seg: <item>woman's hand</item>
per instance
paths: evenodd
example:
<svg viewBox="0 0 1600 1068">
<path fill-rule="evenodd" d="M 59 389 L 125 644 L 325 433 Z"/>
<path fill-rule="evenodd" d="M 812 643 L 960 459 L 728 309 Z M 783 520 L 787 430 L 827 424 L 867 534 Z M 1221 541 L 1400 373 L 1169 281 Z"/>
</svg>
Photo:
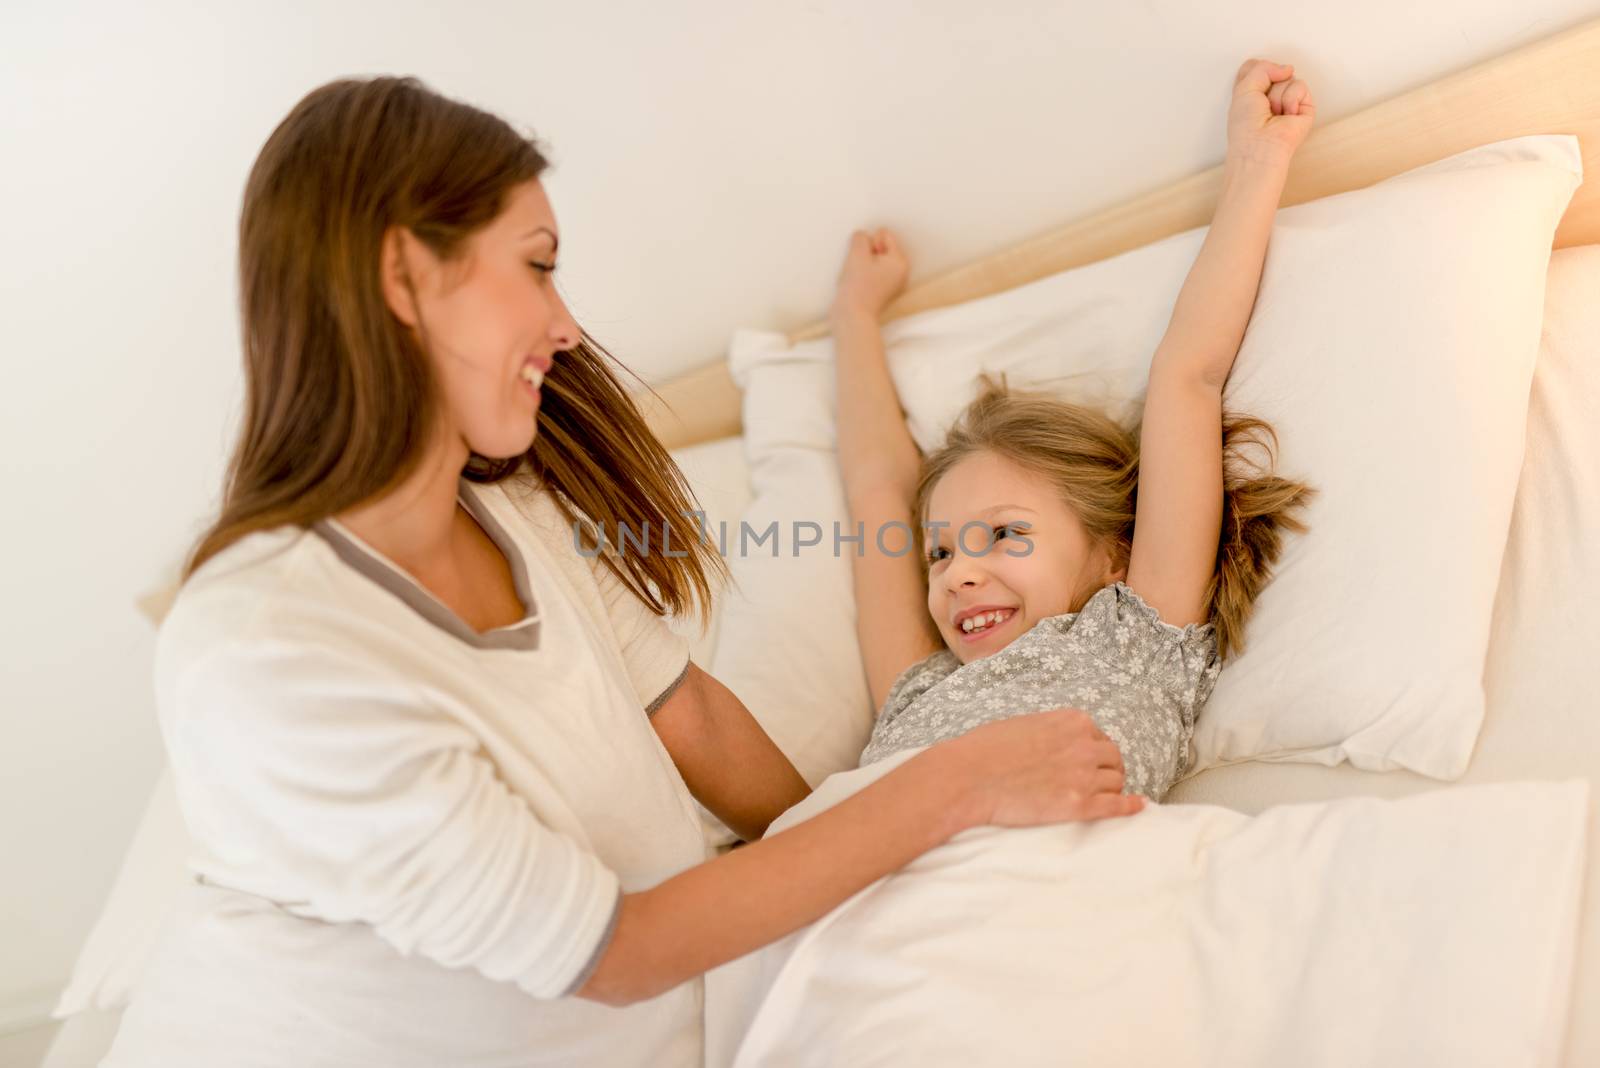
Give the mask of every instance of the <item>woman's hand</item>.
<svg viewBox="0 0 1600 1068">
<path fill-rule="evenodd" d="M 884 227 L 870 233 L 858 230 L 852 233 L 844 262 L 839 275 L 830 317 L 836 321 L 842 316 L 865 315 L 875 322 L 885 306 L 903 290 L 909 273 L 909 262 L 894 234 Z"/>
<path fill-rule="evenodd" d="M 957 749 L 970 778 L 975 824 L 1019 827 L 1058 822 L 1083 821 L 1135 814 L 1144 808 L 1144 797 L 1123 794 L 1124 767 L 1120 750 L 1081 709 L 1058 709 L 988 722 L 945 744 Z"/>
<path fill-rule="evenodd" d="M 1308 85 L 1301 79 L 1293 77 L 1293 67 L 1259 59 L 1250 59 L 1243 64 L 1236 75 L 1227 123 L 1228 153 L 1230 157 L 1264 159 L 1286 164 L 1308 135 L 1315 120 L 1315 110 Z"/>
</svg>

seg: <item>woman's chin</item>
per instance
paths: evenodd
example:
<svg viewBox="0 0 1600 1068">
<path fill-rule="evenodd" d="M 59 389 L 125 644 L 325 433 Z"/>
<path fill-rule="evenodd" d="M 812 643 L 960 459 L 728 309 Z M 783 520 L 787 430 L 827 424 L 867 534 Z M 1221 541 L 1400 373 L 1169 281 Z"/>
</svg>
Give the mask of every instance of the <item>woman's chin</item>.
<svg viewBox="0 0 1600 1068">
<path fill-rule="evenodd" d="M 482 442 L 468 442 L 473 452 L 490 460 L 509 460 L 523 455 L 531 449 L 537 436 L 537 424 L 532 424 L 519 432 L 509 431 L 497 434 Z"/>
</svg>

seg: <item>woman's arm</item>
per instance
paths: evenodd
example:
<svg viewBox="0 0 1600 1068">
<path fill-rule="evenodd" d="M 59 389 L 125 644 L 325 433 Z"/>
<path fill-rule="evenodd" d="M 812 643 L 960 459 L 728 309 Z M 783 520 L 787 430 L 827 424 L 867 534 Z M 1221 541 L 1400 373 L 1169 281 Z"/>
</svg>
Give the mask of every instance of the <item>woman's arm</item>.
<svg viewBox="0 0 1600 1068">
<path fill-rule="evenodd" d="M 1308 129 L 1314 112 L 1303 82 L 1289 77 L 1293 69 L 1253 59 L 1245 64 L 1236 77 L 1229 143 L 1218 207 L 1199 254 L 1179 294 L 1169 327 L 1153 356 L 1141 430 L 1140 463 L 1134 535 L 1126 582 L 1168 622 L 1178 626 L 1207 619 L 1205 594 L 1215 570 L 1222 511 L 1222 391 L 1252 314 L 1274 217 L 1293 154 Z"/>
<path fill-rule="evenodd" d="M 1124 772 L 1120 752 L 1084 712 L 1074 710 L 1051 711 L 992 722 L 918 753 L 857 793 L 801 823 L 689 869 L 648 890 L 624 895 L 615 930 L 597 965 L 576 995 L 619 1006 L 654 997 L 689 979 L 768 944 L 816 920 L 860 890 L 964 830 L 981 825 L 1020 826 L 1131 815 L 1144 808 L 1141 797 L 1121 794 Z"/>
<path fill-rule="evenodd" d="M 649 719 L 694 797 L 746 841 L 760 840 L 771 821 L 810 794 L 809 786 L 736 695 L 691 661 L 686 678 Z"/>
<path fill-rule="evenodd" d="M 922 458 L 909 433 L 889 374 L 878 319 L 882 309 L 904 285 L 909 266 L 893 234 L 881 229 L 873 236 L 859 231 L 853 234 L 830 317 L 835 343 L 839 459 L 852 533 L 859 526 L 864 539 L 851 559 L 856 608 L 856 628 L 874 708 L 880 710 L 894 681 L 906 668 L 943 647 L 942 639 L 928 614 L 925 571 L 908 532 L 921 520 L 911 511 Z"/>
</svg>

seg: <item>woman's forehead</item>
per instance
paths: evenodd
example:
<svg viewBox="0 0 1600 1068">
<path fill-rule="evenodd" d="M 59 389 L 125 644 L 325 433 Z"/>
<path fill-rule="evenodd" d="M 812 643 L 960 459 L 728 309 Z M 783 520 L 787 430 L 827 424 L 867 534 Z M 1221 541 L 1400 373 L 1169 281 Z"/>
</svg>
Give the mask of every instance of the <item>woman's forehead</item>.
<svg viewBox="0 0 1600 1068">
<path fill-rule="evenodd" d="M 535 179 L 514 186 L 508 196 L 497 224 L 515 239 L 531 239 L 536 236 L 559 245 L 559 232 L 552 208 L 540 182 Z"/>
</svg>

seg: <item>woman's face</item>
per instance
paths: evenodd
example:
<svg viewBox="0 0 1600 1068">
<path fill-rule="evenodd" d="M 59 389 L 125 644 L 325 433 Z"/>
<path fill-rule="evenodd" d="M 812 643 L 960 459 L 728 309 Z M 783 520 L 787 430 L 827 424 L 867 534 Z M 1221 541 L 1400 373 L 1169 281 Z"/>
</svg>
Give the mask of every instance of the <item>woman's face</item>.
<svg viewBox="0 0 1600 1068">
<path fill-rule="evenodd" d="M 480 455 L 502 459 L 524 453 L 534 441 L 542 377 L 550 370 L 554 353 L 577 345 L 581 332 L 552 284 L 559 239 L 552 209 L 540 182 L 533 180 L 513 188 L 500 215 L 470 238 L 459 259 L 441 261 L 409 231 L 395 227 L 385 237 L 382 281 L 389 305 L 429 353 L 443 397 L 444 432 Z M 404 284 L 407 271 L 417 292 L 414 303 Z"/>
<path fill-rule="evenodd" d="M 937 481 L 930 495 L 924 529 L 929 560 L 928 609 L 947 646 L 963 664 L 991 655 L 1046 618 L 1075 611 L 1097 590 L 1124 577 L 1121 569 L 1113 570 L 1105 548 L 1092 542 L 1081 522 L 1045 478 L 995 454 L 983 451 L 961 460 Z M 998 611 L 999 620 L 969 632 L 961 625 L 965 617 L 988 620 Z"/>
</svg>

